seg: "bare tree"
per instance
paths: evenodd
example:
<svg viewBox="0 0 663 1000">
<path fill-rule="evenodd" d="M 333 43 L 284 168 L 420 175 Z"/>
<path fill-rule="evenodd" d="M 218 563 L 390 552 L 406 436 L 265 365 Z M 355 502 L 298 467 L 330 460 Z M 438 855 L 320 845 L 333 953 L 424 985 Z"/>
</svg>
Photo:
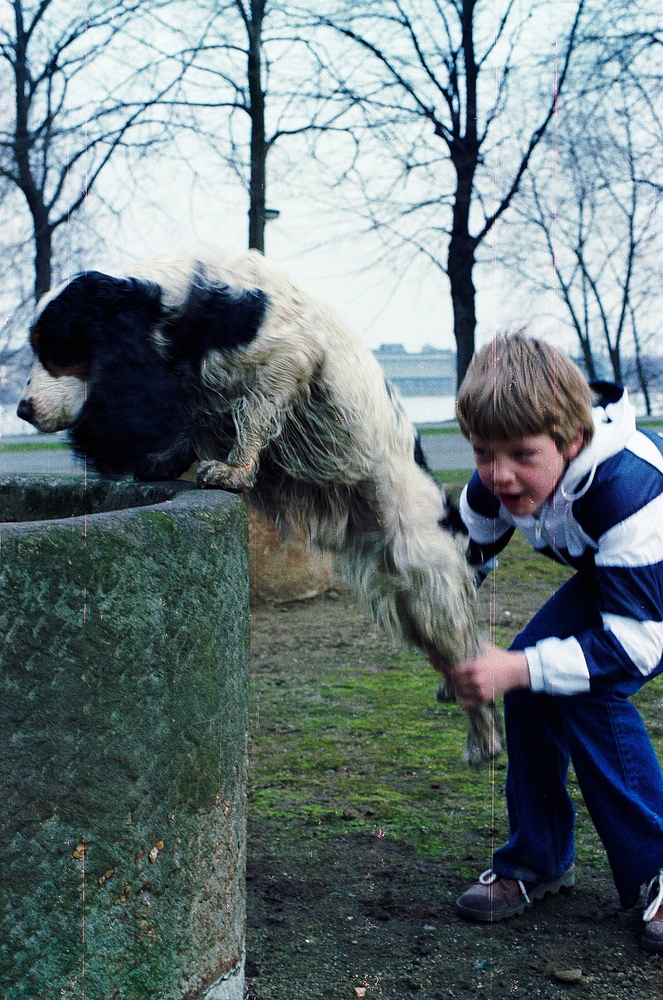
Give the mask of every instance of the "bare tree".
<svg viewBox="0 0 663 1000">
<path fill-rule="evenodd" d="M 392 246 L 403 244 L 422 252 L 447 275 L 453 305 L 458 381 L 462 379 L 475 348 L 476 312 L 474 274 L 479 249 L 511 204 L 554 115 L 576 47 L 585 0 L 556 6 L 567 26 L 556 38 L 552 6 L 544 2 L 532 4 L 526 14 L 511 0 L 497 14 L 495 5 L 477 0 L 368 0 L 361 4 L 340 2 L 334 15 L 317 17 L 317 24 L 346 41 L 342 58 L 326 66 L 336 98 L 348 106 L 348 126 L 370 138 L 371 159 L 359 163 L 368 224 Z M 553 44 L 541 46 L 552 34 Z M 547 80 L 548 94 L 541 99 Z"/>
<path fill-rule="evenodd" d="M 181 76 L 181 67 L 153 43 L 154 23 L 150 20 L 151 0 L 91 0 L 82 8 L 75 9 L 65 0 L 0 0 L 4 15 L 0 26 L 0 85 L 11 98 L 0 117 L 0 181 L 22 197 L 28 211 L 30 231 L 19 221 L 16 226 L 16 244 L 28 239 L 33 248 L 33 297 L 38 298 L 52 287 L 53 238 L 62 227 L 69 227 L 88 199 L 112 158 L 132 146 L 141 153 L 164 138 L 164 119 L 151 113 L 157 108 L 162 109 L 167 95 L 172 93 Z"/>
<path fill-rule="evenodd" d="M 268 167 L 273 161 L 274 150 L 283 140 L 334 129 L 334 118 L 340 113 L 317 95 L 312 95 L 308 83 L 311 74 L 310 27 L 306 29 L 289 0 L 271 3 L 266 0 L 202 0 L 197 9 L 204 14 L 204 29 L 196 36 L 189 31 L 187 42 L 182 44 L 181 57 L 187 62 L 184 88 L 177 106 L 183 123 L 204 141 L 225 172 L 230 169 L 246 192 L 248 203 L 248 245 L 264 253 L 266 223 L 278 213 L 267 205 Z M 292 170 L 292 164 L 272 172 L 278 178 Z"/>
<path fill-rule="evenodd" d="M 619 383 L 629 380 L 641 391 L 648 413 L 652 409 L 649 387 L 651 367 L 647 353 L 654 343 L 661 300 L 656 273 L 661 251 L 659 215 L 663 193 L 663 159 L 659 113 L 663 76 L 655 58 L 663 49 L 644 32 L 616 31 L 612 22 L 594 39 L 591 68 L 568 89 L 565 106 L 560 111 L 564 124 L 555 137 L 556 183 L 546 185 L 532 172 L 520 210 L 524 218 L 538 229 L 541 247 L 548 258 L 570 324 L 577 336 L 588 377 L 606 376 L 604 358 L 612 378 Z M 536 286 L 541 287 L 535 244 L 530 226 L 525 272 Z"/>
</svg>

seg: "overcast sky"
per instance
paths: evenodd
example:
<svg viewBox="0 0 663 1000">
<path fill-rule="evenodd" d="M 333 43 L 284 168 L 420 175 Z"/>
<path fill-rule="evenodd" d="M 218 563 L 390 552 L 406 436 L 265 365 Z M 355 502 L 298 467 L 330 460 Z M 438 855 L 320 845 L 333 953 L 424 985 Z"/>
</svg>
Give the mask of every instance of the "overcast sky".
<svg viewBox="0 0 663 1000">
<path fill-rule="evenodd" d="M 279 218 L 267 224 L 266 254 L 299 283 L 335 307 L 372 350 L 384 343 L 401 343 L 411 352 L 428 345 L 455 350 L 450 294 L 445 274 L 420 257 L 405 271 L 398 272 L 391 264 L 372 263 L 378 249 L 374 237 L 339 238 L 330 229 L 331 223 L 312 199 L 293 193 L 291 200 L 273 198 L 268 205 L 279 210 Z M 226 187 L 192 193 L 187 178 L 164 169 L 137 191 L 123 215 L 121 232 L 107 249 L 105 260 L 90 261 L 90 266 L 124 270 L 133 260 L 187 251 L 201 246 L 240 250 L 247 246 L 247 222 L 245 194 L 238 188 Z M 534 309 L 530 295 L 498 260 L 478 270 L 478 344 L 488 341 L 498 330 L 526 323 L 535 312 L 544 311 L 542 302 Z M 500 222 L 493 237 L 508 240 L 509 220 Z M 539 321 L 538 330 L 555 331 L 554 315 Z M 566 337 L 566 330 L 558 323 L 559 336 Z M 336 219 L 337 233 L 343 223 Z"/>
</svg>

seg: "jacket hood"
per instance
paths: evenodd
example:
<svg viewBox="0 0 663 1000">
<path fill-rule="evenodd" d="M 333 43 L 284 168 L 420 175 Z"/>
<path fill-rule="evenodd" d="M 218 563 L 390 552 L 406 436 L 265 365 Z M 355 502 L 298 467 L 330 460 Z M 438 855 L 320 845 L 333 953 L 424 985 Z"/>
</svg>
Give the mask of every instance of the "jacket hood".
<svg viewBox="0 0 663 1000">
<path fill-rule="evenodd" d="M 595 432 L 592 440 L 569 465 L 556 491 L 557 500 L 574 501 L 585 493 L 592 483 L 596 469 L 600 464 L 623 449 L 629 439 L 636 431 L 636 419 L 635 410 L 628 398 L 627 390 L 612 383 L 593 383 L 591 387 L 599 396 L 598 404 L 592 410 Z"/>
</svg>

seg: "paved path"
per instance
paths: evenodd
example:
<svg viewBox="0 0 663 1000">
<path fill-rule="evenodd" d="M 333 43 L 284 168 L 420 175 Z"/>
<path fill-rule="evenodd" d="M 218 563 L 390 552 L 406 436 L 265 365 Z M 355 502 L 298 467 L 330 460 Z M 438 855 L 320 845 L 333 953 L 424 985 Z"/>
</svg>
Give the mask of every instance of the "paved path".
<svg viewBox="0 0 663 1000">
<path fill-rule="evenodd" d="M 83 474 L 83 465 L 73 455 L 69 450 L 60 449 L 56 450 L 14 451 L 9 452 L 0 450 L 0 475 L 19 475 L 42 474 L 51 475 L 65 473 L 76 473 Z"/>
<path fill-rule="evenodd" d="M 430 467 L 433 471 L 448 470 L 474 470 L 474 464 L 472 448 L 465 438 L 459 433 L 429 434 L 422 433 L 422 443 L 425 456 Z"/>
<path fill-rule="evenodd" d="M 64 435 L 46 435 L 33 434 L 18 436 L 3 436 L 0 440 L 0 475 L 58 474 L 63 473 L 84 473 L 83 465 L 68 448 L 35 448 L 35 444 L 51 445 L 59 440 L 67 440 Z M 15 446 L 26 446 L 24 450 L 15 450 Z M 13 445 L 12 450 L 6 450 L 3 446 Z"/>
</svg>

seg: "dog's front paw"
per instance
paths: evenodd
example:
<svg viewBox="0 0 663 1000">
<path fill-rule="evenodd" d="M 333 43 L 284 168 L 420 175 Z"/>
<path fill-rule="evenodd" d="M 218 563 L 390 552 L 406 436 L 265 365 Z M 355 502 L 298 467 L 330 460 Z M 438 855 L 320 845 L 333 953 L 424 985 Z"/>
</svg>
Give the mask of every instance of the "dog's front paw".
<svg viewBox="0 0 663 1000">
<path fill-rule="evenodd" d="M 202 488 L 217 488 L 239 493 L 245 492 L 251 489 L 254 484 L 255 476 L 254 463 L 250 463 L 247 467 L 232 466 L 225 463 L 213 461 L 202 461 L 198 467 L 196 479 L 197 485 Z"/>
</svg>

